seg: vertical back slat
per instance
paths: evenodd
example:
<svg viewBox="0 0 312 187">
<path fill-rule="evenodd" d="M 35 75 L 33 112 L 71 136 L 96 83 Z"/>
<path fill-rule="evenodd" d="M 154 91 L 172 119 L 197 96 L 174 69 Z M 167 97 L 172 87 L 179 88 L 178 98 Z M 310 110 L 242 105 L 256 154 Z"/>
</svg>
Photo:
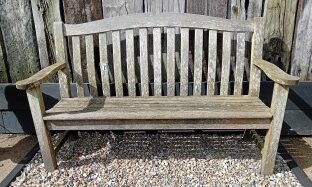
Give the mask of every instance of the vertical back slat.
<svg viewBox="0 0 312 187">
<path fill-rule="evenodd" d="M 194 59 L 194 82 L 193 91 L 193 95 L 201 95 L 202 74 L 202 67 L 203 49 L 203 30 L 201 29 L 195 29 L 195 40 Z"/>
<path fill-rule="evenodd" d="M 115 85 L 116 97 L 122 97 L 123 95 L 123 86 L 122 77 L 121 60 L 120 41 L 120 32 L 118 31 L 113 31 L 112 34 L 113 52 L 113 57 L 114 75 Z"/>
<path fill-rule="evenodd" d="M 62 70 L 58 71 L 59 82 L 60 88 L 60 94 L 61 98 L 67 98 L 71 97 L 70 88 L 70 82 L 69 71 L 67 53 L 67 47 L 66 42 L 64 37 L 63 24 L 62 22 L 55 22 L 54 25 L 54 34 L 56 61 L 59 63 L 66 63 L 67 68 L 66 68 Z"/>
<path fill-rule="evenodd" d="M 241 95 L 242 93 L 242 87 L 244 71 L 244 63 L 245 57 L 244 59 L 245 53 L 245 33 L 237 33 L 237 44 L 236 63 L 235 77 L 234 88 L 234 95 Z"/>
<path fill-rule="evenodd" d="M 149 96 L 149 86 L 148 67 L 148 60 L 147 41 L 147 29 L 145 28 L 143 28 L 139 30 L 140 46 L 140 69 L 141 77 L 140 75 L 141 81 L 141 95 L 144 97 Z"/>
<path fill-rule="evenodd" d="M 127 68 L 128 82 L 128 86 L 129 96 L 133 97 L 136 96 L 136 92 L 135 83 L 136 85 L 135 76 L 135 72 L 134 55 L 134 47 L 133 30 L 127 30 L 126 33 L 126 49 L 127 55 L 126 53 L 127 59 Z"/>
<path fill-rule="evenodd" d="M 209 30 L 208 55 L 208 68 L 207 87 L 207 95 L 210 96 L 214 95 L 215 91 L 215 84 L 216 70 L 217 44 L 217 31 L 213 30 Z"/>
<path fill-rule="evenodd" d="M 187 28 L 181 28 L 181 76 L 180 80 L 181 78 L 180 84 L 181 82 L 180 89 L 180 95 L 183 96 L 187 96 L 188 94 L 188 64 L 189 56 L 188 58 L 189 50 L 189 29 Z"/>
<path fill-rule="evenodd" d="M 99 35 L 99 41 L 100 57 L 100 61 L 101 77 L 102 85 L 103 95 L 107 97 L 110 97 L 111 94 L 110 93 L 109 74 L 108 70 L 109 70 L 107 54 L 107 42 L 106 33 L 102 33 L 100 34 Z"/>
<path fill-rule="evenodd" d="M 167 28 L 167 96 L 174 96 L 175 94 L 175 28 Z"/>
<path fill-rule="evenodd" d="M 229 32 L 224 32 L 223 34 L 223 38 L 222 57 L 222 65 L 221 82 L 220 95 L 224 96 L 228 95 L 229 88 L 228 84 L 229 86 L 230 68 L 231 49 L 231 33 Z"/>
<path fill-rule="evenodd" d="M 161 66 L 161 28 L 154 28 L 153 31 L 153 52 L 154 72 L 154 88 L 155 96 L 161 96 L 162 94 L 162 85 Z"/>
<path fill-rule="evenodd" d="M 88 79 L 90 87 L 90 92 L 92 96 L 98 96 L 97 86 L 96 77 L 95 67 L 94 60 L 94 50 L 93 35 L 88 35 L 85 37 L 86 47 L 86 54 L 88 77 Z"/>
<path fill-rule="evenodd" d="M 260 79 L 261 73 L 260 69 L 253 64 L 253 60 L 257 58 L 262 58 L 263 41 L 264 37 L 264 18 L 259 17 L 255 18 L 254 17 L 254 22 L 255 28 L 252 39 L 251 58 L 250 72 L 249 95 L 252 96 L 259 97 L 260 87 Z"/>
<path fill-rule="evenodd" d="M 82 75 L 81 58 L 80 41 L 80 40 L 79 36 L 73 36 L 72 38 L 73 56 L 74 71 L 73 76 L 74 74 L 74 79 L 76 80 L 77 94 L 78 97 L 84 97 L 83 80 Z"/>
</svg>

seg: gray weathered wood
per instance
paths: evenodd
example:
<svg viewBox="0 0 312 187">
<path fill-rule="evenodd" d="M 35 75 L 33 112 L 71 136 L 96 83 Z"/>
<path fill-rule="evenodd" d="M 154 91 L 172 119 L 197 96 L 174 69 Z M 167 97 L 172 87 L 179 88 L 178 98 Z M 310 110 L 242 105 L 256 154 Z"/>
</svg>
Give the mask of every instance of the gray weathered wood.
<svg viewBox="0 0 312 187">
<path fill-rule="evenodd" d="M 42 15 L 39 10 L 37 5 L 37 1 L 35 0 L 31 0 L 32 13 L 33 17 L 36 34 L 36 36 L 38 47 L 39 56 L 41 68 L 45 68 L 45 67 L 49 66 L 49 58 L 48 54 L 47 43 L 44 28 L 44 23 Z"/>
<path fill-rule="evenodd" d="M 29 89 L 34 88 L 39 86 L 45 81 L 49 79 L 53 75 L 60 70 L 64 69 L 66 66 L 66 64 L 62 63 L 56 63 L 43 69 L 38 72 L 32 76 L 26 79 L 16 82 L 16 88 L 19 89 Z"/>
<path fill-rule="evenodd" d="M 79 36 L 73 36 L 72 39 L 73 53 L 74 71 L 73 73 L 75 81 L 76 81 L 77 92 L 77 96 L 80 97 L 84 97 L 83 80 L 82 74 L 81 59 L 80 40 Z"/>
<path fill-rule="evenodd" d="M 133 30 L 127 30 L 126 33 L 126 39 L 127 63 L 127 68 L 128 84 L 128 88 L 129 96 L 133 97 L 136 96 L 136 83 L 135 74 L 134 49 L 134 38 L 133 40 L 134 35 L 133 34 Z"/>
<path fill-rule="evenodd" d="M 55 44 L 55 58 L 57 63 L 66 64 L 66 68 L 62 70 L 61 69 L 58 73 L 60 88 L 60 92 L 61 98 L 66 98 L 71 97 L 70 93 L 70 85 L 69 87 L 70 82 L 69 69 L 67 53 L 67 47 L 63 32 L 63 23 L 61 22 L 55 22 L 54 25 L 54 41 L 56 41 Z"/>
<path fill-rule="evenodd" d="M 91 22 L 79 24 L 65 24 L 65 35 L 69 36 L 74 35 L 78 35 L 98 33 L 110 31 L 115 30 L 120 30 L 137 28 L 158 27 L 175 27 L 198 28 L 203 28 L 215 30 L 228 31 L 253 32 L 254 28 L 254 21 L 229 20 L 215 17 L 210 17 L 199 15 L 189 14 L 167 13 L 155 15 L 151 14 L 136 14 L 124 16 L 119 16 Z"/>
<path fill-rule="evenodd" d="M 102 33 L 100 34 L 99 35 L 99 39 L 100 57 L 100 65 L 101 73 L 102 87 L 103 95 L 107 97 L 108 97 L 111 95 L 110 90 L 109 73 L 109 69 L 107 53 L 107 44 L 106 33 Z"/>
<path fill-rule="evenodd" d="M 118 31 L 113 31 L 112 33 L 113 51 L 113 59 L 114 73 L 115 87 L 116 93 L 116 97 L 122 97 L 123 95 L 123 87 L 122 82 L 123 84 L 122 78 L 121 59 L 120 40 L 120 32 Z"/>
<path fill-rule="evenodd" d="M 241 95 L 242 93 L 242 87 L 244 71 L 245 52 L 245 33 L 237 33 L 237 42 L 236 61 L 235 77 L 234 88 L 234 95 Z"/>
<path fill-rule="evenodd" d="M 275 65 L 267 61 L 259 59 L 254 59 L 253 64 L 262 70 L 270 79 L 279 84 L 284 85 L 294 85 L 298 84 L 299 80 L 299 77 L 289 75 Z"/>
<path fill-rule="evenodd" d="M 258 18 L 254 18 L 255 24 L 255 29 L 252 38 L 251 60 L 250 71 L 250 76 L 249 93 L 247 93 L 251 96 L 259 96 L 260 88 L 260 79 L 261 73 L 259 69 L 253 64 L 254 59 L 262 59 L 262 54 L 264 35 L 264 19 L 260 17 L 256 17 Z"/>
<path fill-rule="evenodd" d="M 97 87 L 96 74 L 95 70 L 94 53 L 94 48 L 93 39 L 93 35 L 88 35 L 85 37 L 86 47 L 87 64 L 88 78 L 88 79 L 90 87 L 90 92 L 92 96 L 97 96 L 98 94 Z"/>
<path fill-rule="evenodd" d="M 201 95 L 202 73 L 202 63 L 203 53 L 202 55 L 203 49 L 203 30 L 201 29 L 196 29 L 195 32 L 195 39 L 194 60 L 194 80 L 193 95 Z"/>
<path fill-rule="evenodd" d="M 310 50 L 312 47 L 312 13 L 311 15 L 312 9 L 312 1 L 308 1 L 300 0 L 298 4 L 296 20 L 296 26 L 294 34 L 294 41 L 292 49 L 291 70 L 291 74 L 296 76 L 300 76 L 301 80 L 312 80 L 312 63 L 311 59 L 312 51 Z"/>
<path fill-rule="evenodd" d="M 224 96 L 229 94 L 229 90 L 230 66 L 231 48 L 231 33 L 229 32 L 224 32 L 223 34 L 223 38 L 222 55 L 222 65 L 221 82 L 220 95 Z"/>
<path fill-rule="evenodd" d="M 140 46 L 140 71 L 141 77 L 140 75 L 141 81 L 141 96 L 145 97 L 148 96 L 149 96 L 149 84 L 148 65 L 148 60 L 147 41 L 147 29 L 141 29 L 139 30 Z"/>
<path fill-rule="evenodd" d="M 267 60 L 270 59 L 271 62 L 281 67 L 284 71 L 288 72 L 290 65 L 290 54 L 293 42 L 293 36 L 295 25 L 295 19 L 298 0 L 287 1 L 279 0 L 275 0 L 273 1 L 265 1 L 263 17 L 265 18 L 264 43 L 267 47 L 264 48 L 263 58 Z"/>
<path fill-rule="evenodd" d="M 155 96 L 162 96 L 162 82 L 161 59 L 161 28 L 154 28 L 153 31 L 153 51 L 154 73 L 154 88 Z"/>
<path fill-rule="evenodd" d="M 274 168 L 277 151 L 278 146 L 280 137 L 281 130 L 283 122 L 284 115 L 287 99 L 289 88 L 288 86 L 283 86 L 277 83 L 275 83 L 271 105 L 271 111 L 273 115 L 273 120 L 272 118 L 270 129 L 266 133 L 264 146 L 262 151 L 261 170 L 261 174 L 268 175 L 272 174 Z"/>
<path fill-rule="evenodd" d="M 129 97 L 119 98 L 76 98 L 64 99 L 51 109 L 46 112 L 45 120 L 91 120 L 95 119 L 99 120 L 118 119 L 207 119 L 209 118 L 213 119 L 262 118 L 270 118 L 271 116 L 270 109 L 257 98 L 247 97 L 228 96 L 208 99 L 207 97 L 198 96 L 188 97 L 171 97 L 137 97 L 133 98 Z M 122 110 L 123 115 L 119 115 L 121 110 Z"/>
<path fill-rule="evenodd" d="M 233 119 L 227 120 L 214 120 L 210 119 L 198 120 L 178 120 L 173 119 L 169 120 L 110 120 L 98 121 L 100 120 L 86 121 L 79 120 L 73 121 L 47 121 L 48 128 L 52 130 L 171 130 L 169 129 L 176 130 L 182 130 L 207 129 L 215 130 L 242 129 L 268 129 L 269 127 L 270 120 L 266 119 L 244 119 L 237 121 L 233 121 Z"/>
<path fill-rule="evenodd" d="M 6 55 L 6 61 L 10 79 L 13 83 L 19 80 L 27 78 L 35 73 L 40 70 L 40 65 L 36 40 L 35 28 L 33 24 L 30 1 L 22 1 L 0 0 L 0 18 L 0 26 L 3 38 L 3 42 L 4 46 L 3 49 Z"/>
<path fill-rule="evenodd" d="M 53 147 L 51 139 L 50 131 L 47 128 L 43 120 L 43 114 L 45 113 L 45 109 L 41 92 L 40 87 L 35 87 L 37 88 L 26 90 L 28 100 L 30 107 L 31 112 L 35 127 L 36 133 L 42 156 L 46 170 L 50 172 L 54 171 L 57 167 L 56 160 L 56 156 Z"/>
<path fill-rule="evenodd" d="M 189 52 L 189 29 L 187 28 L 181 28 L 181 73 L 180 84 L 181 82 L 180 89 L 180 95 L 183 96 L 187 96 L 188 94 L 188 66 L 189 56 L 188 58 Z"/>
<path fill-rule="evenodd" d="M 217 47 L 217 31 L 213 30 L 209 30 L 208 55 L 208 67 L 207 86 L 207 95 L 210 96 L 214 95 L 215 93 L 215 85 L 216 73 Z"/>
<path fill-rule="evenodd" d="M 173 28 L 167 28 L 167 96 L 174 96 L 175 94 L 175 29 Z"/>
</svg>

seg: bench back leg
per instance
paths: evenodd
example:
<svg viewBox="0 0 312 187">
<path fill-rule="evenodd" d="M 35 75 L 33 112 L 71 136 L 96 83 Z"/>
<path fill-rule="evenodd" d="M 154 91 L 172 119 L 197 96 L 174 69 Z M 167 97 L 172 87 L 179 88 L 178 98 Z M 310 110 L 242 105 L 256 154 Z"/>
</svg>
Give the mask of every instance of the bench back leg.
<svg viewBox="0 0 312 187">
<path fill-rule="evenodd" d="M 288 86 L 283 86 L 279 84 L 275 83 L 271 105 L 271 109 L 273 116 L 273 118 L 271 122 L 271 126 L 266 135 L 265 138 L 264 146 L 262 151 L 261 170 L 261 174 L 268 175 L 272 174 L 274 169 L 275 161 L 279 142 L 283 121 L 286 105 L 289 88 Z"/>
<path fill-rule="evenodd" d="M 47 171 L 52 171 L 56 169 L 57 165 L 56 166 L 56 161 L 54 149 L 51 141 L 51 137 L 50 132 L 46 127 L 43 120 L 43 114 L 45 111 L 42 95 L 40 88 L 41 87 L 37 87 L 32 89 L 26 90 L 32 116 L 38 140 L 41 152 L 45 167 Z"/>
</svg>

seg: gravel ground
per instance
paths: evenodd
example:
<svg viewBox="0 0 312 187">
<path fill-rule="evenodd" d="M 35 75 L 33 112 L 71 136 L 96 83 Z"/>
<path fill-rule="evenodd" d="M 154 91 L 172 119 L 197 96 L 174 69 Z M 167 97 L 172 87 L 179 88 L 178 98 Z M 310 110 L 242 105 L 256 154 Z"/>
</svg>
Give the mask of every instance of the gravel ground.
<svg viewBox="0 0 312 187">
<path fill-rule="evenodd" d="M 34 158 L 26 167 L 22 173 L 11 185 L 14 186 L 301 186 L 296 178 L 289 170 L 282 158 L 278 156 L 274 175 L 268 176 L 259 175 L 260 161 L 260 152 L 254 143 L 249 141 L 243 141 L 239 135 L 226 136 L 202 134 L 126 134 L 122 135 L 91 133 L 81 133 L 78 139 L 73 141 L 67 141 L 57 155 L 59 169 L 51 173 L 45 172 L 40 153 L 38 153 Z"/>
</svg>

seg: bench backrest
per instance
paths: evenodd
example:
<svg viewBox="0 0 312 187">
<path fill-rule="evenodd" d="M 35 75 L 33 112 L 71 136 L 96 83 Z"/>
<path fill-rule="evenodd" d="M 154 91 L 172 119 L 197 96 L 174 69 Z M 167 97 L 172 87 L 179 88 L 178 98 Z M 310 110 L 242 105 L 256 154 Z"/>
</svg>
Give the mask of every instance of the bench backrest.
<svg viewBox="0 0 312 187">
<path fill-rule="evenodd" d="M 144 96 L 160 96 L 164 95 L 171 96 L 179 95 L 184 96 L 205 94 L 209 96 L 218 95 L 230 95 L 229 82 L 231 65 L 234 72 L 234 89 L 232 95 L 242 95 L 242 85 L 244 77 L 244 66 L 249 75 L 249 96 L 258 96 L 260 84 L 260 72 L 252 63 L 252 59 L 262 57 L 263 32 L 263 18 L 256 18 L 252 21 L 240 21 L 190 14 L 167 13 L 158 15 L 144 14 L 136 14 L 116 17 L 80 24 L 65 24 L 55 21 L 54 28 L 57 62 L 67 61 L 66 46 L 66 40 L 71 41 L 72 45 L 73 73 L 74 80 L 77 84 L 77 97 L 84 97 L 83 80 L 88 80 L 90 87 L 90 93 L 94 96 L 98 95 L 98 84 L 101 83 L 102 93 L 106 96 L 111 96 L 111 92 L 118 97 L 139 95 Z M 246 40 L 247 36 L 252 36 L 251 47 L 251 64 L 248 66 L 245 59 L 247 55 Z M 85 52 L 87 75 L 83 74 L 81 60 L 81 42 L 85 42 Z M 220 86 L 216 86 L 217 78 L 217 69 L 221 67 Z M 221 66 L 217 67 L 218 53 L 222 54 Z M 100 60 L 94 59 L 98 50 Z M 202 66 L 206 55 L 207 65 Z M 192 54 L 194 62 L 189 62 Z M 100 67 L 100 72 L 96 71 L 96 66 Z M 166 89 L 164 94 L 163 87 L 164 82 Z M 97 80 L 97 73 L 101 80 Z M 150 86 L 154 88 L 152 94 Z M 236 58 L 233 62 L 232 55 Z"/>
</svg>

